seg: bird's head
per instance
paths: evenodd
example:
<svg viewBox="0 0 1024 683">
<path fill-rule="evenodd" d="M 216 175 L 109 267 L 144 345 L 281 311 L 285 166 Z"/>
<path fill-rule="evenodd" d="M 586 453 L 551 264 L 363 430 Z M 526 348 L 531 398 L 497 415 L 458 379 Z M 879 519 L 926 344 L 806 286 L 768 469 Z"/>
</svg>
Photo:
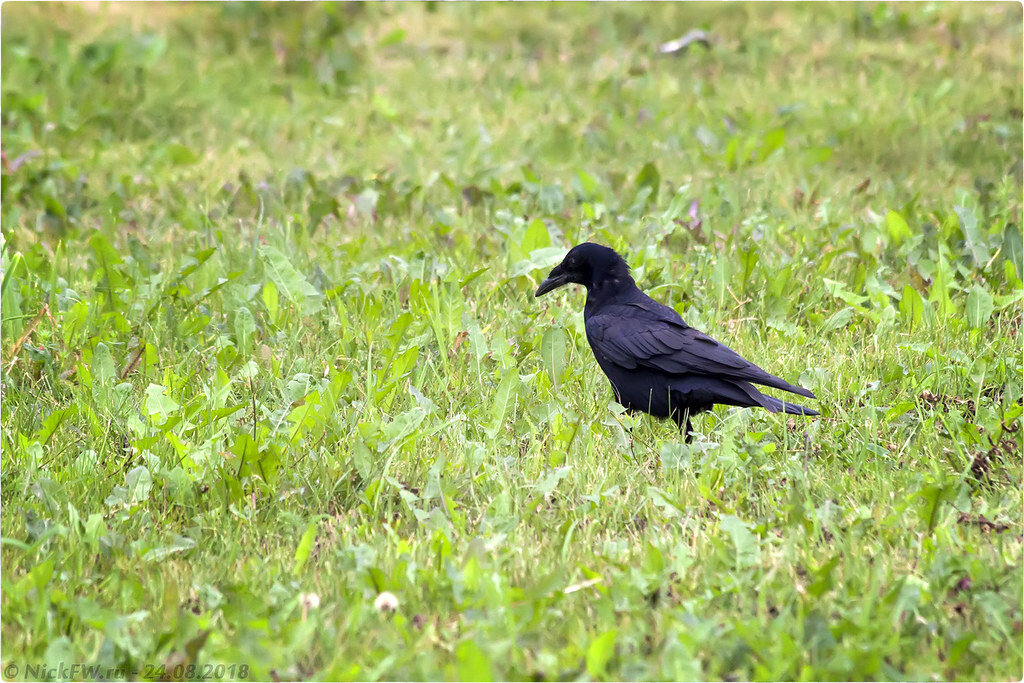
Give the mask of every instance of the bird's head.
<svg viewBox="0 0 1024 683">
<path fill-rule="evenodd" d="M 560 264 L 552 270 L 536 291 L 535 296 L 539 297 L 546 293 L 566 284 L 573 283 L 584 285 L 589 290 L 608 284 L 628 281 L 632 283 L 628 266 L 622 257 L 612 249 L 598 244 L 588 242 L 576 246 L 571 249 Z"/>
</svg>

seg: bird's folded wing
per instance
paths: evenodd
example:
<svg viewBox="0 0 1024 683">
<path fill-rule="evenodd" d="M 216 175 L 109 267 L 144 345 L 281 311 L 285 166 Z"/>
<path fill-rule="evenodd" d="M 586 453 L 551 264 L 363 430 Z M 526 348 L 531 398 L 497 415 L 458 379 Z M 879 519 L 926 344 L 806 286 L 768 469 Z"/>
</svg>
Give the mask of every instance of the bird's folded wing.
<svg viewBox="0 0 1024 683">
<path fill-rule="evenodd" d="M 758 382 L 775 378 L 740 356 L 734 351 L 679 320 L 671 320 L 662 315 L 649 315 L 634 317 L 619 311 L 612 311 L 591 316 L 585 325 L 591 342 L 599 353 L 612 362 L 626 369 L 643 367 L 674 374 L 696 374 L 717 375 Z"/>
</svg>

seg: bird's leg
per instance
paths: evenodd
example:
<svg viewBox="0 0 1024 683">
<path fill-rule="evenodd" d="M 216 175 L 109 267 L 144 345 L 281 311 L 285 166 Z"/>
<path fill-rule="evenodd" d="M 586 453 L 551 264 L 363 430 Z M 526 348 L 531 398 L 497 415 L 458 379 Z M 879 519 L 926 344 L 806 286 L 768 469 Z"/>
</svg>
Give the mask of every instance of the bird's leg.
<svg viewBox="0 0 1024 683">
<path fill-rule="evenodd" d="M 629 437 L 631 454 L 634 462 L 639 462 L 635 452 L 635 440 L 633 432 L 634 427 L 629 427 L 627 431 L 629 432 Z"/>
<path fill-rule="evenodd" d="M 685 443 L 690 444 L 693 439 L 693 434 L 692 423 L 690 417 L 690 410 L 684 411 L 685 420 L 680 420 L 680 425 L 681 431 L 683 431 L 685 435 Z"/>
<path fill-rule="evenodd" d="M 628 429 L 630 436 L 630 450 L 633 461 L 637 468 L 639 473 L 652 485 L 654 485 L 653 481 L 646 471 L 649 466 L 640 460 L 635 451 L 635 439 L 633 426 Z"/>
</svg>

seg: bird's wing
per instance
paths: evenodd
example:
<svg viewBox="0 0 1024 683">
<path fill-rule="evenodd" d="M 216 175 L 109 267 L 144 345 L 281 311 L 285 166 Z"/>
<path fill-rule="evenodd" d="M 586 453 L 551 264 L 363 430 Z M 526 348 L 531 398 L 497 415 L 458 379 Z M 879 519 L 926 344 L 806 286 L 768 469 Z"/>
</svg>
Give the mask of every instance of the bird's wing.
<svg viewBox="0 0 1024 683">
<path fill-rule="evenodd" d="M 625 369 L 648 368 L 671 374 L 689 374 L 716 375 L 775 386 L 779 383 L 790 385 L 764 371 L 729 348 L 685 323 L 672 309 L 652 301 L 608 306 L 588 317 L 586 327 L 591 343 L 599 354 L 611 362 Z"/>
</svg>

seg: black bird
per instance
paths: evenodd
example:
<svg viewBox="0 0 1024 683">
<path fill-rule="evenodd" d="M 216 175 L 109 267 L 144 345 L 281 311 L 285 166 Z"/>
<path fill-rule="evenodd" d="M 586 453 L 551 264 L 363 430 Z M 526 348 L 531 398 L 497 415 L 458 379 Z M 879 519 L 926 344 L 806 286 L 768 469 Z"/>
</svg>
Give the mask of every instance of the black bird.
<svg viewBox="0 0 1024 683">
<path fill-rule="evenodd" d="M 617 400 L 630 412 L 641 411 L 660 418 L 671 418 L 685 432 L 687 443 L 692 439 L 691 416 L 710 409 L 715 404 L 765 408 L 770 411 L 804 415 L 819 415 L 817 411 L 763 394 L 752 384 L 759 384 L 814 398 L 812 392 L 767 373 L 732 350 L 685 323 L 676 311 L 651 299 L 637 287 L 623 258 L 611 248 L 592 243 L 583 243 L 572 248 L 561 263 L 553 269 L 535 292 L 537 297 L 568 283 L 582 284 L 588 289 L 584 314 L 586 334 L 596 360 L 610 381 Z"/>
</svg>

